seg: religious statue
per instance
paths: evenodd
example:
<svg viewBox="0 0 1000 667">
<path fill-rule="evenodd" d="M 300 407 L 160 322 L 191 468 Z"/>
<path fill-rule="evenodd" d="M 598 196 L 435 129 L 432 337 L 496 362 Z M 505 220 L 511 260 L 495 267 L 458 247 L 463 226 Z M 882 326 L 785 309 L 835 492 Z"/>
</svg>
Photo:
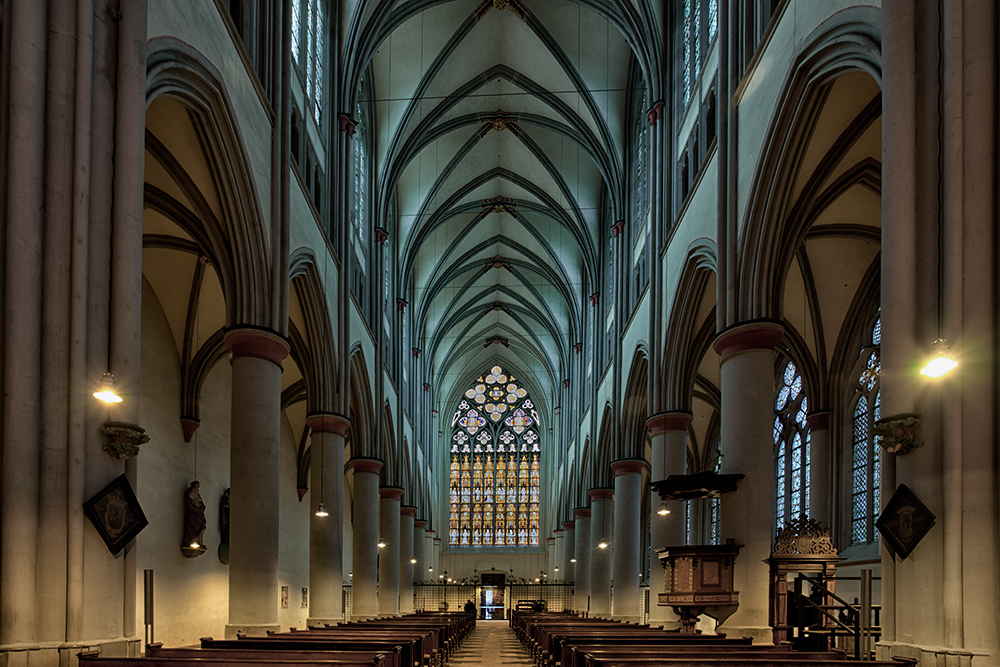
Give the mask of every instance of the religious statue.
<svg viewBox="0 0 1000 667">
<path fill-rule="evenodd" d="M 184 499 L 184 528 L 182 546 L 191 549 L 200 549 L 204 552 L 204 535 L 207 525 L 205 515 L 205 505 L 200 494 L 200 485 L 199 481 L 193 481 L 185 492 Z"/>
<path fill-rule="evenodd" d="M 218 551 L 219 560 L 224 564 L 229 564 L 230 523 L 230 488 L 227 488 L 222 496 L 220 500 L 219 515 L 221 539 Z"/>
</svg>

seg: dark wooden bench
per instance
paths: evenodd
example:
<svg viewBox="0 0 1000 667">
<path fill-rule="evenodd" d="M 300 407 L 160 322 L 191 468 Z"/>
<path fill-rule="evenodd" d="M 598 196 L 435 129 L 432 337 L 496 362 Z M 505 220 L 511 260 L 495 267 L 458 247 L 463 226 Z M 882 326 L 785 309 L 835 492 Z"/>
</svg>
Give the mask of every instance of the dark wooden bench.
<svg viewBox="0 0 1000 667">
<path fill-rule="evenodd" d="M 391 646 L 398 645 L 402 647 L 402 664 L 414 667 L 433 667 L 439 663 L 440 658 L 437 646 L 437 635 L 433 633 L 408 629 L 388 629 L 373 627 L 366 628 L 357 624 L 296 631 L 285 633 L 269 631 L 266 638 L 239 638 L 240 641 L 258 640 L 309 643 L 321 642 L 334 643 L 338 640 L 344 640 L 355 642 L 377 643 L 383 646 Z M 369 648 L 378 648 L 377 644 Z"/>
<path fill-rule="evenodd" d="M 252 649 L 245 649 L 236 646 L 229 648 L 174 647 L 166 648 L 159 644 L 153 644 L 146 647 L 145 657 L 184 658 L 218 658 L 246 664 L 253 663 L 262 660 L 285 660 L 306 661 L 315 660 L 326 661 L 330 660 L 363 662 L 380 667 L 398 667 L 399 653 L 398 649 L 384 652 L 330 649 L 318 651 L 304 650 L 299 651 Z"/>
<path fill-rule="evenodd" d="M 376 661 L 307 660 L 285 659 L 262 659 L 254 658 L 248 661 L 244 658 L 204 658 L 170 657 L 101 657 L 98 651 L 78 653 L 80 665 L 92 667 L 236 667 L 250 664 L 256 667 L 372 667 L 381 663 Z"/>
<path fill-rule="evenodd" d="M 235 640 L 216 640 L 208 637 L 201 640 L 201 647 L 206 648 L 230 648 L 232 644 L 239 644 L 241 649 L 254 650 L 284 650 L 288 651 L 305 650 L 313 651 L 332 650 L 350 650 L 371 651 L 388 653 L 395 649 L 399 651 L 398 664 L 402 667 L 420 667 L 421 663 L 418 642 L 402 637 L 373 637 L 360 635 L 322 638 L 310 635 L 306 632 L 299 632 L 295 638 L 253 637 L 241 637 Z"/>
<path fill-rule="evenodd" d="M 777 656 L 758 658 L 730 658 L 721 653 L 715 657 L 635 658 L 611 658 L 603 659 L 587 655 L 586 667 L 795 667 L 803 663 L 810 667 L 845 667 L 849 663 L 844 658 L 811 660 L 799 662 L 795 653 L 789 653 L 787 657 Z M 870 661 L 865 663 L 866 667 L 899 667 L 901 663 L 896 661 L 882 662 Z"/>
</svg>

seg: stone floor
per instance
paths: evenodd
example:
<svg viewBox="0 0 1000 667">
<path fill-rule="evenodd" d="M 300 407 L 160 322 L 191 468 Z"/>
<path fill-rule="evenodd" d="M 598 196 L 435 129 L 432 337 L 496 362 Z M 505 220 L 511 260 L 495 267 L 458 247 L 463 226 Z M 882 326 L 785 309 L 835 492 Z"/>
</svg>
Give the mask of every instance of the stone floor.
<svg viewBox="0 0 1000 667">
<path fill-rule="evenodd" d="M 506 620 L 487 621 L 478 620 L 475 628 L 464 641 L 462 645 L 448 662 L 448 667 L 472 667 L 479 665 L 494 667 L 501 665 L 514 665 L 527 667 L 533 664 L 530 657 L 518 641 Z"/>
</svg>

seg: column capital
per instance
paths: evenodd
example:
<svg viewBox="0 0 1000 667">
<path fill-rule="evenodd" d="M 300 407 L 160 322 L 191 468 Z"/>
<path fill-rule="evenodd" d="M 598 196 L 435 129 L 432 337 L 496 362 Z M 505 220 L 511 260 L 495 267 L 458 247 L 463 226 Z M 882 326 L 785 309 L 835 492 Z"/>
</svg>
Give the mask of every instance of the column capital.
<svg viewBox="0 0 1000 667">
<path fill-rule="evenodd" d="M 276 365 L 281 366 L 281 362 L 289 354 L 289 344 L 285 338 L 273 330 L 245 325 L 241 325 L 227 330 L 224 335 L 224 341 L 234 358 L 245 357 L 255 357 L 270 361 Z"/>
<path fill-rule="evenodd" d="M 590 518 L 591 516 L 591 510 L 588 508 L 577 508 L 573 510 L 574 518 L 576 520 Z"/>
<path fill-rule="evenodd" d="M 657 435 L 666 431 L 687 431 L 693 419 L 693 415 L 689 412 L 683 411 L 668 411 L 655 414 L 648 418 L 646 425 L 651 435 Z"/>
<path fill-rule="evenodd" d="M 436 537 L 434 537 L 433 540 L 436 543 L 440 543 L 442 542 L 442 538 Z"/>
<path fill-rule="evenodd" d="M 414 527 L 417 528 L 425 529 L 427 525 L 427 521 L 423 519 L 416 519 L 414 523 Z"/>
<path fill-rule="evenodd" d="M 384 465 L 381 460 L 372 458 L 356 458 L 349 460 L 348 465 L 356 472 L 367 472 L 379 474 Z"/>
<path fill-rule="evenodd" d="M 561 537 L 565 531 L 561 528 L 557 528 L 553 530 L 553 534 L 554 533 L 556 538 Z"/>
<path fill-rule="evenodd" d="M 355 135 L 357 122 L 351 119 L 347 113 L 340 113 L 338 116 L 339 129 L 345 132 L 349 137 Z"/>
<path fill-rule="evenodd" d="M 611 500 L 614 496 L 614 489 L 607 487 L 599 487 L 588 490 L 588 496 L 592 502 L 596 500 Z"/>
<path fill-rule="evenodd" d="M 625 474 L 634 473 L 640 473 L 647 465 L 646 459 L 630 458 L 616 460 L 612 462 L 611 467 L 614 472 L 615 477 Z"/>
<path fill-rule="evenodd" d="M 401 505 L 400 512 L 401 516 L 415 517 L 417 508 L 415 506 L 405 505 Z"/>
<path fill-rule="evenodd" d="M 777 322 L 760 320 L 737 325 L 722 332 L 717 338 L 713 346 L 723 362 L 735 355 L 752 350 L 771 350 L 780 342 L 784 334 L 783 327 Z"/>
<path fill-rule="evenodd" d="M 433 537 L 433 535 L 437 532 L 433 529 L 426 529 L 425 532 L 425 537 L 429 536 Z M 438 538 L 433 538 L 436 539 Z"/>
<path fill-rule="evenodd" d="M 811 414 L 807 415 L 806 420 L 810 430 L 826 430 L 830 428 L 830 411 L 818 411 Z"/>
<path fill-rule="evenodd" d="M 652 125 L 663 118 L 664 114 L 664 110 L 666 105 L 665 101 L 661 100 L 655 103 L 647 112 L 647 120 L 650 125 Z"/>
<path fill-rule="evenodd" d="M 563 522 L 562 525 L 564 530 L 567 531 L 571 530 L 575 530 L 575 525 L 573 521 L 569 521 L 567 522 Z"/>
<path fill-rule="evenodd" d="M 556 538 L 554 537 L 549 537 L 547 538 L 546 539 L 547 543 L 552 544 L 554 544 Z"/>
<path fill-rule="evenodd" d="M 380 499 L 391 499 L 399 501 L 403 497 L 404 490 L 402 487 L 390 486 L 383 486 L 379 488 L 379 495 Z"/>
<path fill-rule="evenodd" d="M 306 420 L 307 426 L 314 432 L 333 433 L 344 436 L 350 425 L 349 419 L 345 416 L 333 413 L 319 412 L 308 414 Z"/>
</svg>

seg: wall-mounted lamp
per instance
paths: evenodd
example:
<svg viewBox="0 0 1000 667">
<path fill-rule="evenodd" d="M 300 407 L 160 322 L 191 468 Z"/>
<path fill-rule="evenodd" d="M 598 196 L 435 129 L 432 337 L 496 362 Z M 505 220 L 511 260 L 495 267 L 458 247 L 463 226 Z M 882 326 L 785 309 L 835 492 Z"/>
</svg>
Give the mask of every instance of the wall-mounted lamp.
<svg viewBox="0 0 1000 667">
<path fill-rule="evenodd" d="M 671 512 L 667 505 L 667 500 L 662 500 L 657 513 L 658 515 L 663 516 L 669 515 Z"/>
<path fill-rule="evenodd" d="M 598 544 L 598 548 L 605 549 L 608 547 L 608 543 L 605 538 L 601 538 Z"/>
<path fill-rule="evenodd" d="M 931 344 L 931 351 L 932 355 L 920 371 L 921 374 L 930 378 L 940 378 L 957 367 L 958 363 L 951 355 L 947 339 L 942 338 L 938 338 Z"/>
<path fill-rule="evenodd" d="M 93 396 L 106 403 L 119 403 L 123 401 L 122 397 L 117 392 L 116 380 L 112 372 L 108 372 L 103 373 L 97 392 L 93 392 Z"/>
<path fill-rule="evenodd" d="M 415 564 L 418 562 L 416 558 L 411 558 L 410 561 L 411 564 Z"/>
<path fill-rule="evenodd" d="M 570 563 L 576 563 L 577 561 L 578 560 L 574 557 L 570 559 Z"/>
<path fill-rule="evenodd" d="M 379 549 L 384 548 L 387 546 L 387 545 L 382 538 L 379 538 L 377 545 Z"/>
<path fill-rule="evenodd" d="M 329 515 L 324 503 L 320 502 L 317 510 L 314 514 L 318 517 L 325 517 Z"/>
</svg>

